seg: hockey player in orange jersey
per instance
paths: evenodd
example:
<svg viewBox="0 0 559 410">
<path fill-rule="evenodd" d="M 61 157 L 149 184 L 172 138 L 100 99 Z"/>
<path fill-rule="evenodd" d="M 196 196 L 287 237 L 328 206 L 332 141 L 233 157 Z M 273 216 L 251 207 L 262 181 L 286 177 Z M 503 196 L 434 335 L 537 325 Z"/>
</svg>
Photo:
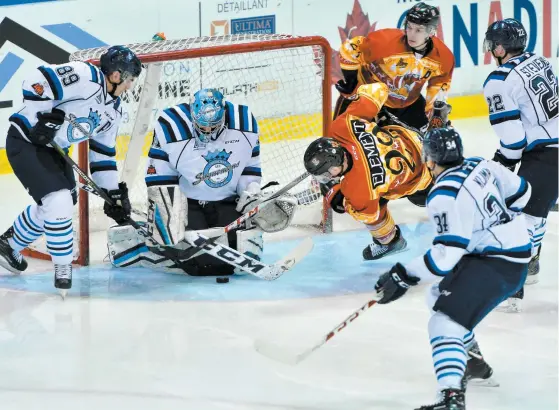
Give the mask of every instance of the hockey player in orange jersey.
<svg viewBox="0 0 559 410">
<path fill-rule="evenodd" d="M 440 17 L 438 8 L 419 2 L 408 11 L 405 21 L 405 30 L 395 29 L 380 29 L 365 36 L 357 36 L 347 40 L 342 44 L 339 54 L 344 80 L 340 80 L 335 86 L 341 95 L 336 105 L 335 116 L 341 114 L 349 104 L 348 97 L 352 96 L 360 84 L 379 82 L 388 85 L 389 95 L 384 108 L 406 124 L 418 129 L 426 129 L 431 120 L 429 127 L 446 125 L 450 106 L 444 102 L 449 88 L 455 63 L 453 54 L 445 44 L 435 36 Z M 426 83 L 426 99 L 421 93 Z"/>
<path fill-rule="evenodd" d="M 427 194 L 432 181 L 429 171 L 422 162 L 421 155 L 422 144 L 418 133 L 398 125 L 385 125 L 381 127 L 375 121 L 375 117 L 389 96 L 389 88 L 383 83 L 361 85 L 345 112 L 333 121 L 329 137 L 322 137 L 312 142 L 307 149 L 304 156 L 305 167 L 321 185 L 325 198 L 335 212 L 342 213 L 347 212 L 355 219 L 364 223 L 373 237 L 373 243 L 364 248 L 363 257 L 367 260 L 372 260 L 404 250 L 407 245 L 392 217 L 387 207 L 388 201 L 406 197 L 416 205 L 424 206 Z"/>
</svg>

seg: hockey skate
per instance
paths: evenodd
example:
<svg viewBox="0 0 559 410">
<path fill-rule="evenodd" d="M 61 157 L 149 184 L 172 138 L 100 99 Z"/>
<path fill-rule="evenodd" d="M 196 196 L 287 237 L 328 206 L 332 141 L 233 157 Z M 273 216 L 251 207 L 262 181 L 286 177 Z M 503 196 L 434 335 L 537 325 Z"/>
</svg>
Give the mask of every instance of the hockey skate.
<svg viewBox="0 0 559 410">
<path fill-rule="evenodd" d="M 524 295 L 524 288 L 521 289 L 501 303 L 495 310 L 506 313 L 520 313 L 522 310 L 522 302 Z"/>
<path fill-rule="evenodd" d="M 390 243 L 386 244 L 382 244 L 373 238 L 373 244 L 368 245 L 363 251 L 363 258 L 366 260 L 376 260 L 381 258 L 387 256 L 401 252 L 405 251 L 407 247 L 407 243 L 401 234 L 400 228 L 396 225 L 396 235 Z"/>
<path fill-rule="evenodd" d="M 54 284 L 55 288 L 59 289 L 61 294 L 64 299 L 68 291 L 72 287 L 72 264 L 55 264 L 54 267 L 55 271 Z"/>
<path fill-rule="evenodd" d="M 414 410 L 465 410 L 465 395 L 463 390 L 455 389 L 446 389 L 439 393 L 440 397 L 436 403 L 431 405 L 422 406 Z"/>
<path fill-rule="evenodd" d="M 539 260 L 541 248 L 541 245 L 538 250 L 538 252 L 530 261 L 528 265 L 528 274 L 525 283 L 525 285 L 529 285 L 533 284 L 538 283 L 539 279 L 539 273 L 540 269 Z"/>
<path fill-rule="evenodd" d="M 467 384 L 489 387 L 498 387 L 499 383 L 492 377 L 494 371 L 484 359 L 477 343 L 476 341 L 468 351 L 468 359 L 465 374 L 462 380 L 462 387 L 465 392 Z"/>
<path fill-rule="evenodd" d="M 22 255 L 17 250 L 12 249 L 8 241 L 13 235 L 13 226 L 0 236 L 0 265 L 12 273 L 19 274 L 23 271 L 25 271 L 28 265 Z"/>
</svg>

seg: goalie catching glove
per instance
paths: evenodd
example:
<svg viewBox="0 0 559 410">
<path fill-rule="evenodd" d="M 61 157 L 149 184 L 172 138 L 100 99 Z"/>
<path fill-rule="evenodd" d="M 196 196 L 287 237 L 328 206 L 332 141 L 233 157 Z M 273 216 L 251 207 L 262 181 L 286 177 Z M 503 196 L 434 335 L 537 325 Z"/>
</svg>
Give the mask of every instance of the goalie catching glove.
<svg viewBox="0 0 559 410">
<path fill-rule="evenodd" d="M 298 201 L 292 194 L 285 194 L 280 197 L 265 203 L 259 211 L 250 221 L 254 222 L 263 232 L 277 232 L 286 229 L 293 218 Z M 263 199 L 272 195 L 277 191 L 278 182 L 271 182 L 262 189 L 255 183 L 251 183 L 247 188 L 240 196 L 236 209 L 238 213 L 245 214 L 261 203 Z"/>
</svg>

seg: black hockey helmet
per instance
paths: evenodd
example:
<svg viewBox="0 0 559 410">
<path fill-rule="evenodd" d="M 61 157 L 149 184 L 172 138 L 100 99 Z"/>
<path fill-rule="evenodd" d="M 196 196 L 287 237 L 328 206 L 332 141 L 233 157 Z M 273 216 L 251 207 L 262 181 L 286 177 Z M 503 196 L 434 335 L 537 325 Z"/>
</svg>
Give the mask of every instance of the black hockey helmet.
<svg viewBox="0 0 559 410">
<path fill-rule="evenodd" d="M 459 165 L 463 160 L 463 147 L 460 135 L 456 131 L 454 128 L 447 127 L 449 128 L 436 128 L 432 129 L 425 134 L 423 141 L 423 149 L 422 156 L 424 163 L 430 160 L 439 165 Z"/>
<path fill-rule="evenodd" d="M 420 2 L 413 6 L 407 13 L 405 23 L 407 24 L 409 22 L 420 25 L 426 26 L 427 31 L 432 31 L 436 30 L 440 20 L 440 12 L 436 7 Z"/>
<path fill-rule="evenodd" d="M 140 61 L 134 52 L 128 48 L 123 46 L 111 46 L 106 52 L 101 55 L 100 62 L 101 70 L 105 75 L 109 75 L 114 72 L 117 71 L 121 73 L 121 82 L 125 80 L 128 76 L 139 77 L 142 70 L 142 66 Z"/>
<path fill-rule="evenodd" d="M 484 50 L 492 52 L 500 45 L 504 48 L 506 52 L 514 55 L 521 54 L 525 50 L 527 42 L 527 32 L 523 25 L 517 20 L 508 17 L 507 19 L 495 22 L 490 25 L 485 33 Z"/>
<path fill-rule="evenodd" d="M 346 150 L 337 141 L 332 138 L 326 137 L 322 137 L 313 141 L 307 148 L 304 155 L 304 165 L 306 169 L 311 175 L 318 176 L 327 173 L 330 167 L 342 166 L 344 162 L 344 157 Z"/>
</svg>

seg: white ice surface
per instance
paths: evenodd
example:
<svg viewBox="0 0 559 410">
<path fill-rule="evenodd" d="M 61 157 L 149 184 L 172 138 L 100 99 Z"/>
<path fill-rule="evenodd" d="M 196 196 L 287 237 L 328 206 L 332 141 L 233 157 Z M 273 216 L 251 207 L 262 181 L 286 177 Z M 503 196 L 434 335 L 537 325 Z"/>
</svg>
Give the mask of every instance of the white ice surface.
<svg viewBox="0 0 559 410">
<path fill-rule="evenodd" d="M 0 410 L 55 410 L 131 409 L 268 410 L 387 410 L 412 409 L 433 399 L 435 387 L 427 329 L 428 314 L 421 289 L 388 306 L 375 306 L 302 363 L 294 367 L 275 363 L 253 351 L 253 340 L 261 338 L 280 342 L 297 353 L 307 348 L 367 300 L 377 275 L 398 259 L 406 260 L 421 253 L 429 243 L 430 228 L 424 225 L 424 211 L 399 200 L 392 207 L 396 221 L 403 225 L 411 250 L 379 263 L 362 263 L 360 254 L 369 235 L 346 218 L 336 220 L 336 231 L 350 230 L 316 238 L 315 250 L 304 263 L 275 282 L 267 283 L 244 277 L 234 278 L 226 285 L 218 285 L 210 279 L 158 274 L 140 270 L 120 271 L 101 264 L 76 271 L 73 289 L 65 303 L 55 294 L 48 263 L 33 263 L 28 273 L 20 277 L 0 275 Z M 526 288 L 523 314 L 491 313 L 476 331 L 481 348 L 502 386 L 495 388 L 470 387 L 467 394 L 468 410 L 550 410 L 558 408 L 557 255 L 557 213 L 551 215 L 542 253 L 540 283 Z M 463 136 L 467 154 L 490 157 L 497 143 L 485 120 L 464 120 L 455 124 Z M 9 176 L 0 177 L 3 230 L 29 201 L 24 190 Z M 297 243 L 291 240 L 271 243 L 266 253 L 271 260 Z M 105 254 L 102 239 L 94 241 L 97 261 Z"/>
</svg>

